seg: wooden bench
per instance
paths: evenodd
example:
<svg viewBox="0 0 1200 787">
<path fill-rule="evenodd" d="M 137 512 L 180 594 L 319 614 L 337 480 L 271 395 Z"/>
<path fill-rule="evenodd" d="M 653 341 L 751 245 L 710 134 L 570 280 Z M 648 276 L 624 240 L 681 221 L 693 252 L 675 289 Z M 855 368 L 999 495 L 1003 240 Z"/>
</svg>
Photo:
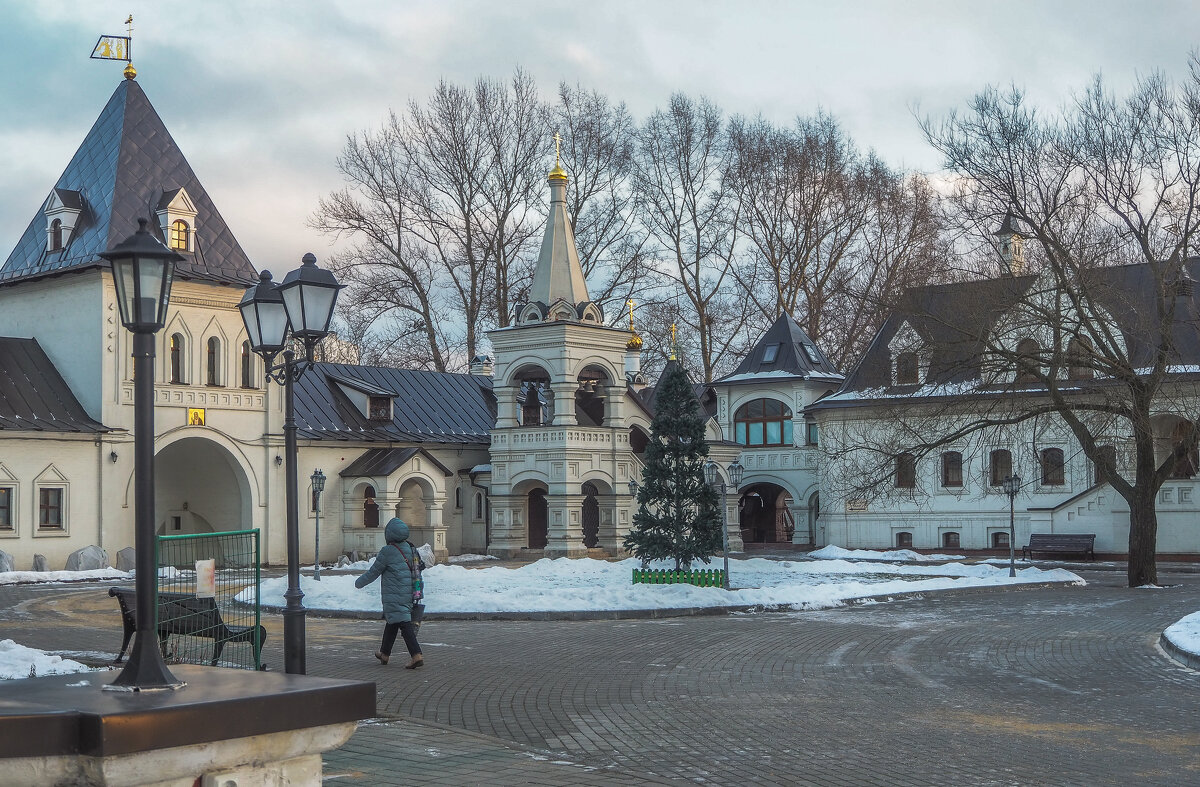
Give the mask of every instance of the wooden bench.
<svg viewBox="0 0 1200 787">
<path fill-rule="evenodd" d="M 1022 554 L 1024 558 L 1031 559 L 1034 552 L 1058 554 L 1077 554 L 1084 555 L 1094 560 L 1094 544 L 1095 534 L 1035 534 L 1030 535 L 1028 545 L 1022 547 Z"/>
<path fill-rule="evenodd" d="M 160 592 L 158 596 L 159 612 L 157 631 L 161 647 L 165 653 L 168 637 L 173 634 L 213 639 L 211 665 L 216 666 L 226 643 L 235 642 L 250 643 L 254 649 L 255 661 L 261 665 L 261 649 L 266 637 L 265 627 L 228 625 L 224 622 L 214 598 L 199 598 L 185 593 Z M 121 610 L 123 626 L 123 644 L 115 663 L 121 663 L 137 625 L 136 590 L 129 588 L 112 587 L 109 591 L 110 596 L 117 598 Z"/>
</svg>

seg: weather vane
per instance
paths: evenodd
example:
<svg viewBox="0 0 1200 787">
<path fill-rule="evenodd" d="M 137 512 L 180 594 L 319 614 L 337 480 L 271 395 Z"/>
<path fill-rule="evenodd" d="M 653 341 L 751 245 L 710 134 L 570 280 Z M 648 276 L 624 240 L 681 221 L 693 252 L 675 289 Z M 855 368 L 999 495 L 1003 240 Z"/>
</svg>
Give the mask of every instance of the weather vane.
<svg viewBox="0 0 1200 787">
<path fill-rule="evenodd" d="M 91 55 L 90 59 L 100 59 L 124 61 L 128 63 L 124 71 L 125 78 L 130 79 L 136 77 L 136 71 L 132 65 L 132 55 L 131 48 L 133 25 L 133 16 L 129 15 L 125 21 L 127 32 L 126 36 L 104 34 L 99 37 Z"/>
<path fill-rule="evenodd" d="M 629 309 L 629 322 L 630 332 L 634 331 L 634 319 L 633 315 L 635 303 L 634 299 L 627 299 L 627 305 Z"/>
<path fill-rule="evenodd" d="M 560 165 L 560 154 L 562 138 L 560 134 L 556 131 L 553 137 L 556 147 L 556 167 Z"/>
</svg>

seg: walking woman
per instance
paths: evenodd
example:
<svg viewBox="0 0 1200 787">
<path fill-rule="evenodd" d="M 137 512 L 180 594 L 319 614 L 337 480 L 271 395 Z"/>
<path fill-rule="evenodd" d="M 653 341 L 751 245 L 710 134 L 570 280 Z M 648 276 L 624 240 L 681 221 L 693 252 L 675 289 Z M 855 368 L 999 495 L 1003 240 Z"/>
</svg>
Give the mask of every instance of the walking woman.
<svg viewBox="0 0 1200 787">
<path fill-rule="evenodd" d="M 398 518 L 392 518 L 385 527 L 386 545 L 380 552 L 369 570 L 355 580 L 355 586 L 361 589 L 381 577 L 381 592 L 383 612 L 386 623 L 380 650 L 374 654 L 381 664 L 387 665 L 398 631 L 402 637 L 411 658 L 405 669 L 416 669 L 423 666 L 422 652 L 417 640 L 417 625 L 413 620 L 414 594 L 421 590 L 419 583 L 419 556 L 408 540 L 410 532 L 408 525 Z"/>
</svg>

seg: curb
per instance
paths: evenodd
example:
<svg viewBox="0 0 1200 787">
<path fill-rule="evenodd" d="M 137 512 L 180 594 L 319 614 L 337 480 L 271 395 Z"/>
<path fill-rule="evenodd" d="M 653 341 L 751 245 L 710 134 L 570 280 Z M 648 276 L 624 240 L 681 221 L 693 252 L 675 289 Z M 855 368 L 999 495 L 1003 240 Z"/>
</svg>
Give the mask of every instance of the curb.
<svg viewBox="0 0 1200 787">
<path fill-rule="evenodd" d="M 503 612 L 460 612 L 426 613 L 422 622 L 439 621 L 586 621 L 647 619 L 763 613 L 793 613 L 898 601 L 921 599 L 931 596 L 950 596 L 988 594 L 1000 589 L 1008 591 L 1042 589 L 1057 587 L 1077 587 L 1076 583 L 1069 581 L 1047 582 L 889 593 L 845 599 L 840 604 L 808 608 L 801 605 L 736 605 L 720 607 L 661 608 L 637 610 L 549 611 Z M 362 620 L 381 620 L 382 612 L 358 610 L 325 610 L 317 608 L 305 608 L 310 617 Z M 262 612 L 282 614 L 286 607 L 262 604 Z"/>
<path fill-rule="evenodd" d="M 1200 655 L 1184 649 L 1171 640 L 1164 631 L 1160 636 L 1159 643 L 1163 650 L 1174 660 L 1191 669 L 1200 671 Z"/>
</svg>

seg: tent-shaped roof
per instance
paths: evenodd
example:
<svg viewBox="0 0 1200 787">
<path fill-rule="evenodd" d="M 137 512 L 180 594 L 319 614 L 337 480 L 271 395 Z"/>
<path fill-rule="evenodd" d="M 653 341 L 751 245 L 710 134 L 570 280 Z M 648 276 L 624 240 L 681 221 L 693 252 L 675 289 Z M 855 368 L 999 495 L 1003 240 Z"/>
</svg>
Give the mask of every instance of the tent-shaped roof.
<svg viewBox="0 0 1200 787">
<path fill-rule="evenodd" d="M 66 205 L 80 210 L 74 229 L 61 251 L 47 250 L 46 218 L 40 207 L 0 271 L 0 284 L 83 268 L 108 265 L 96 257 L 138 230 L 138 218 L 150 218 L 151 231 L 163 239 L 153 214 L 165 195 L 185 188 L 197 211 L 193 251 L 183 253 L 185 260 L 176 265 L 176 278 L 204 280 L 245 286 L 257 282 L 256 272 L 138 83 L 128 78 L 119 85 L 53 188 Z"/>
<path fill-rule="evenodd" d="M 732 374 L 713 382 L 716 383 L 759 382 L 765 377 L 794 377 L 831 379 L 840 380 L 842 376 L 835 365 L 824 355 L 814 342 L 789 314 L 782 314 L 746 356 Z"/>
<path fill-rule="evenodd" d="M 89 417 L 61 375 L 35 339 L 0 337 L 0 430 L 97 433 L 109 430 Z"/>
</svg>

